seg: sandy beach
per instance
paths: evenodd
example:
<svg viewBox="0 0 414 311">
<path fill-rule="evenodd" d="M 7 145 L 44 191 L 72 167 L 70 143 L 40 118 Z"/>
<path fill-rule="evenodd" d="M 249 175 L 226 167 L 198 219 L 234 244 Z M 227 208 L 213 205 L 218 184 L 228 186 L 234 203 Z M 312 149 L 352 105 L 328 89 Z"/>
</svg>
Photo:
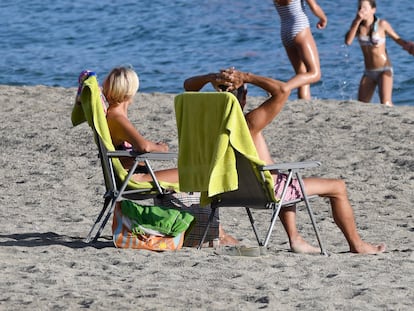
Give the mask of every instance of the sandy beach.
<svg viewBox="0 0 414 311">
<path fill-rule="evenodd" d="M 201 249 L 185 248 L 176 252 L 159 253 L 114 248 L 111 238 L 110 223 L 105 229 L 103 238 L 93 245 L 82 242 L 102 206 L 103 181 L 96 148 L 89 128 L 86 124 L 73 128 L 70 119 L 76 88 L 0 86 L 1 173 L 0 248 L 0 310 L 76 310 L 86 308 L 93 310 L 404 310 L 411 310 L 414 303 L 414 254 L 414 106 L 400 106 L 389 108 L 376 104 L 365 104 L 353 101 L 316 100 L 312 101 L 289 101 L 276 119 L 266 128 L 265 135 L 274 159 L 280 162 L 310 160 L 322 161 L 322 166 L 303 175 L 342 178 L 346 181 L 360 234 L 366 240 L 373 243 L 384 242 L 387 246 L 387 253 L 365 256 L 349 253 L 346 241 L 333 221 L 329 203 L 319 197 L 312 204 L 324 243 L 330 256 L 296 254 L 290 252 L 286 234 L 278 221 L 266 255 L 255 257 L 217 255 L 212 248 Z M 167 141 L 171 151 L 177 151 L 177 139 L 173 104 L 174 94 L 138 94 L 130 112 L 131 120 L 147 138 Z M 254 237 L 244 209 L 221 209 L 220 216 L 224 228 L 243 243 L 254 245 Z M 299 207 L 298 226 L 308 242 L 317 245 L 306 211 Z M 249 108 L 262 103 L 263 98 L 249 98 Z M 263 220 L 269 215 L 261 212 Z"/>
</svg>

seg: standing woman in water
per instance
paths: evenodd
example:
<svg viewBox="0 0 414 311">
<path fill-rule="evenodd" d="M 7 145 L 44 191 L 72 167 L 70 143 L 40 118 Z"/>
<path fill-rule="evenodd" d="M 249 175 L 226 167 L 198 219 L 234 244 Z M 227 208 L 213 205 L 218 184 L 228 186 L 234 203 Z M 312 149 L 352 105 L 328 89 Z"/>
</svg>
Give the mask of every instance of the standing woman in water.
<svg viewBox="0 0 414 311">
<path fill-rule="evenodd" d="M 289 59 L 295 71 L 296 75 L 286 82 L 286 91 L 290 91 L 296 88 L 298 89 L 298 98 L 303 99 L 311 99 L 310 84 L 319 81 L 321 77 L 320 63 L 318 50 L 311 31 L 309 21 L 305 11 L 305 0 L 274 0 L 274 4 L 280 17 L 281 27 L 281 38 Z M 313 14 L 319 18 L 317 25 L 318 30 L 326 27 L 327 23 L 327 18 L 324 12 L 315 0 L 306 0 Z"/>
<path fill-rule="evenodd" d="M 393 106 L 392 99 L 393 77 L 393 68 L 386 49 L 386 35 L 390 36 L 393 40 L 404 48 L 408 48 L 407 42 L 400 38 L 387 21 L 376 16 L 376 0 L 359 0 L 358 11 L 345 38 L 345 44 L 350 45 L 357 36 L 364 58 L 365 70 L 361 79 L 358 94 L 358 100 L 364 102 L 370 102 L 376 87 L 378 84 L 379 96 L 381 103 L 387 106 Z"/>
</svg>

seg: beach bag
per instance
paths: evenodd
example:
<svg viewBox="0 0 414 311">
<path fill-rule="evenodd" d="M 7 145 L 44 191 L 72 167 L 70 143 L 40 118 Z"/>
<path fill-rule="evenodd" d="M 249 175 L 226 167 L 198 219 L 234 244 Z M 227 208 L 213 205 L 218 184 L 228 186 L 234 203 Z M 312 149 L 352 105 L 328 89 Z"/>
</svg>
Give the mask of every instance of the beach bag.
<svg viewBox="0 0 414 311">
<path fill-rule="evenodd" d="M 189 213 L 175 209 L 156 206 L 144 206 L 131 201 L 126 200 L 116 205 L 114 212 L 112 228 L 114 245 L 118 248 L 144 249 L 148 250 L 157 251 L 178 250 L 182 248 L 186 231 L 190 228 L 195 218 Z"/>
<path fill-rule="evenodd" d="M 208 222 L 211 211 L 210 205 L 202 207 L 200 205 L 200 192 L 195 192 L 193 193 L 174 193 L 168 194 L 154 198 L 154 205 L 178 209 L 184 211 L 191 213 L 195 218 L 194 223 L 189 230 L 187 230 L 183 246 L 186 247 L 198 247 Z M 218 209 L 217 209 L 214 216 L 204 241 L 203 247 L 214 247 L 219 245 L 219 222 L 220 224 Z"/>
</svg>

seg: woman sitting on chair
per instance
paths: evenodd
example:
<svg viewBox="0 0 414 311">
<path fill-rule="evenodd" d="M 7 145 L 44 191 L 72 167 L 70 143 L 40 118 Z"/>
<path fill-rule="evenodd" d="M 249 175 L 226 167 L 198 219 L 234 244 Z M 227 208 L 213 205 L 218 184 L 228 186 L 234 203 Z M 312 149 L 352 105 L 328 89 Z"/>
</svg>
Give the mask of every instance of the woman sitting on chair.
<svg viewBox="0 0 414 311">
<path fill-rule="evenodd" d="M 105 79 L 103 83 L 102 91 L 108 103 L 107 116 L 107 120 L 113 144 L 119 150 L 133 149 L 138 152 L 167 152 L 169 149 L 167 144 L 163 142 L 155 142 L 145 139 L 134 126 L 130 121 L 128 117 L 128 108 L 133 102 L 134 97 L 138 90 L 139 86 L 139 80 L 137 75 L 133 69 L 125 67 L 118 67 L 113 69 Z M 178 182 L 176 169 L 168 169 L 155 172 L 158 179 L 167 182 Z M 151 176 L 146 171 L 138 172 L 132 176 L 135 181 L 139 182 L 152 180 Z M 129 162 L 128 164 L 128 159 L 121 159 L 125 168 L 131 167 Z"/>
<path fill-rule="evenodd" d="M 243 109 L 246 104 L 247 84 L 251 84 L 261 88 L 271 95 L 262 104 L 245 115 L 248 126 L 259 156 L 266 164 L 270 165 L 274 163 L 272 159 L 265 140 L 262 131 L 278 114 L 289 97 L 289 93 L 284 92 L 285 83 L 274 79 L 236 70 L 233 67 L 216 73 L 211 73 L 192 77 L 185 80 L 184 87 L 186 91 L 200 91 L 206 84 L 211 83 L 216 90 L 234 91 Z M 373 245 L 363 241 L 357 231 L 353 210 L 348 199 L 346 186 L 343 180 L 337 179 L 313 178 L 303 178 L 307 195 L 317 195 L 330 198 L 334 221 L 343 233 L 350 247 L 350 251 L 354 253 L 373 254 L 385 252 L 385 244 Z M 299 234 L 296 227 L 296 206 L 283 208 L 280 213 L 280 218 L 288 235 L 292 251 L 305 253 L 320 252 L 320 250 L 308 244 Z M 294 200 L 302 196 L 298 182 L 294 179 L 288 189 L 287 200 Z M 286 176 L 282 174 L 274 174 L 276 196 L 280 197 L 280 193 L 286 180 Z"/>
</svg>

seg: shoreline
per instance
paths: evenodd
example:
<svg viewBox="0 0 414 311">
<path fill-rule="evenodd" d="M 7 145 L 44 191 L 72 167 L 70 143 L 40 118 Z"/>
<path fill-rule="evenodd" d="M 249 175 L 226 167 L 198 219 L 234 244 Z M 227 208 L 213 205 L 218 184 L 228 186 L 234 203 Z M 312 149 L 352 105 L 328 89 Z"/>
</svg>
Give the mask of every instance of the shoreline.
<svg viewBox="0 0 414 311">
<path fill-rule="evenodd" d="M 77 86 L 70 87 L 62 86 L 52 86 L 39 84 L 37 85 L 16 85 L 0 84 L 0 88 L 6 89 L 9 88 L 35 88 L 33 89 L 40 88 L 62 89 L 67 90 L 74 90 L 76 93 Z M 379 102 L 375 102 L 365 103 L 360 102 L 356 99 L 346 99 L 324 98 L 313 98 L 307 101 L 318 102 L 324 102 L 329 101 L 341 103 L 339 102 L 352 102 L 359 103 L 363 105 L 367 104 L 377 106 L 383 106 Z M 139 94 L 156 95 L 169 95 L 174 96 L 180 93 L 162 92 L 144 92 L 139 90 L 138 92 Z M 414 107 L 414 99 L 411 104 L 394 104 L 394 108 L 397 107 Z M 257 98 L 262 99 L 265 95 L 254 95 L 248 94 L 248 98 Z M 306 101 L 302 100 L 289 98 L 288 102 Z M 207 90 L 210 91 L 212 90 Z"/>
<path fill-rule="evenodd" d="M 374 243 L 386 242 L 387 253 L 373 256 L 363 256 L 349 253 L 345 239 L 333 221 L 328 202 L 321 197 L 312 202 L 321 236 L 330 256 L 294 254 L 288 251 L 288 241 L 280 222 L 276 223 L 267 255 L 255 258 L 218 255 L 211 249 L 184 248 L 174 253 L 163 253 L 116 249 L 110 240 L 102 239 L 94 246 L 82 242 L 102 206 L 103 180 L 96 148 L 89 127 L 85 124 L 73 128 L 69 120 L 77 88 L 38 86 L 0 86 L 0 119 L 2 138 L 1 175 L 3 179 L 1 202 L 0 266 L 3 272 L 0 288 L 0 309 L 19 310 L 23 304 L 32 309 L 76 310 L 85 307 L 93 309 L 192 310 L 256 310 L 262 308 L 292 310 L 349 310 L 350 305 L 355 309 L 374 310 L 383 309 L 410 310 L 414 302 L 412 291 L 414 263 L 413 215 L 414 187 L 414 109 L 410 106 L 383 107 L 379 105 L 337 100 L 288 101 L 282 111 L 264 131 L 273 158 L 284 162 L 314 160 L 322 161 L 322 166 L 303 175 L 345 179 L 359 230 L 364 240 Z M 138 93 L 130 111 L 131 120 L 146 138 L 167 141 L 171 151 L 177 151 L 177 139 L 173 104 L 174 94 L 154 93 Z M 255 239 L 243 209 L 221 209 L 220 217 L 225 229 L 244 243 L 254 245 Z M 316 244 L 306 211 L 300 207 L 297 214 L 299 230 L 310 243 Z M 248 97 L 248 109 L 261 103 L 263 97 Z M 109 237 L 111 233 L 109 223 L 104 230 L 104 236 Z M 265 217 L 258 216 L 258 221 L 268 221 Z"/>
</svg>

